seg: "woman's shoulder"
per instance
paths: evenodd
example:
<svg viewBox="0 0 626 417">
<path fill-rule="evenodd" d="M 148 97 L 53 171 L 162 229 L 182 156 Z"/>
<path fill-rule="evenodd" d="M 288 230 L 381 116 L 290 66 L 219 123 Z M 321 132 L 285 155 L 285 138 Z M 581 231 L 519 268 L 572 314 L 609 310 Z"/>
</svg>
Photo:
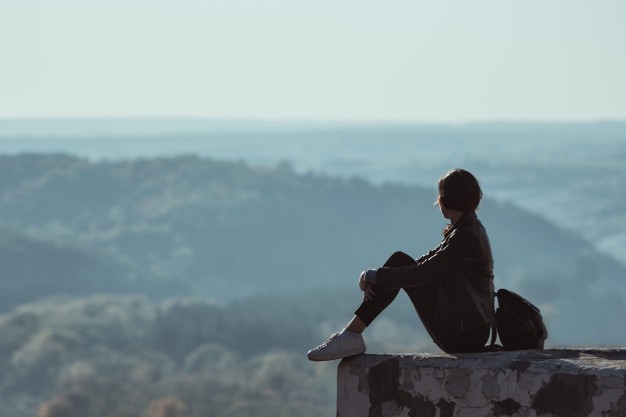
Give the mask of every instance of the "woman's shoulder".
<svg viewBox="0 0 626 417">
<path fill-rule="evenodd" d="M 464 221 L 460 221 L 455 227 L 451 229 L 449 234 L 446 237 L 446 239 L 456 239 L 464 237 L 478 237 L 486 233 L 485 229 L 481 222 L 475 214 L 463 218 Z"/>
</svg>

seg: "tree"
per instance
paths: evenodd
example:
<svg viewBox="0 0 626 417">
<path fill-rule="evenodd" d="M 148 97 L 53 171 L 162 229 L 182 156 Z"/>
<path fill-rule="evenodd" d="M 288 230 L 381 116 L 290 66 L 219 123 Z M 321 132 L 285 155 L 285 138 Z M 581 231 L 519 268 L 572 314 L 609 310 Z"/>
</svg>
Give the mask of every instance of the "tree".
<svg viewBox="0 0 626 417">
<path fill-rule="evenodd" d="M 151 402 L 146 409 L 142 417 L 188 417 L 188 408 L 183 402 L 176 398 L 172 397 L 166 397 Z"/>
</svg>

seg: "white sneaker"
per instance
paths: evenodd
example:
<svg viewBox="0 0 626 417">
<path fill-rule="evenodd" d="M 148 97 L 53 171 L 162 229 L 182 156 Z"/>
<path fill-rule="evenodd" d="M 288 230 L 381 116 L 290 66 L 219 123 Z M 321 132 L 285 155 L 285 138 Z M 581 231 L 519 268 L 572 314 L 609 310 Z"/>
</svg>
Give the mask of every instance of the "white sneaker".
<svg viewBox="0 0 626 417">
<path fill-rule="evenodd" d="M 354 336 L 341 333 L 335 333 L 319 346 L 313 349 L 308 352 L 308 359 L 312 361 L 327 361 L 357 355 L 364 353 L 366 349 L 363 337 L 359 334 Z"/>
</svg>

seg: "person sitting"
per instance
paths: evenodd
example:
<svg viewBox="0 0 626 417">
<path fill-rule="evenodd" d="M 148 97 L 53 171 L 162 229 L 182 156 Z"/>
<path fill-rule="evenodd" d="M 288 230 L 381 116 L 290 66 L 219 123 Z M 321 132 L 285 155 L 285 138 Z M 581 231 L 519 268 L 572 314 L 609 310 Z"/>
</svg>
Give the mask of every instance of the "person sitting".
<svg viewBox="0 0 626 417">
<path fill-rule="evenodd" d="M 325 361 L 362 354 L 366 349 L 362 333 L 386 307 L 392 303 L 401 289 L 407 294 L 423 324 L 435 343 L 444 351 L 449 353 L 482 351 L 487 341 L 494 318 L 493 305 L 493 258 L 488 236 L 476 213 L 483 192 L 476 178 L 466 170 L 454 169 L 441 176 L 438 185 L 438 196 L 436 202 L 444 218 L 451 221 L 444 230 L 443 240 L 437 247 L 417 260 L 402 252 L 393 253 L 382 267 L 363 271 L 360 275 L 358 284 L 363 293 L 363 302 L 357 309 L 354 316 L 341 332 L 335 333 L 320 345 L 308 352 L 308 359 L 315 361 Z"/>
</svg>

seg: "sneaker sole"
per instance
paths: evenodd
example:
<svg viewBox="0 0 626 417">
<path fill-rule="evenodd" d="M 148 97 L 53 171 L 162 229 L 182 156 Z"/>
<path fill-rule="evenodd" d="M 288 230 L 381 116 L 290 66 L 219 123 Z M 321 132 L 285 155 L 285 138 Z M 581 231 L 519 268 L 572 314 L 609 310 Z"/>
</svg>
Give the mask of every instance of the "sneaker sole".
<svg viewBox="0 0 626 417">
<path fill-rule="evenodd" d="M 365 349 L 361 350 L 357 350 L 348 352 L 341 356 L 335 357 L 319 357 L 315 358 L 308 355 L 308 359 L 311 361 L 316 361 L 314 362 L 323 361 L 327 361 L 345 358 L 347 358 L 360 355 L 361 354 L 365 353 Z"/>
</svg>

